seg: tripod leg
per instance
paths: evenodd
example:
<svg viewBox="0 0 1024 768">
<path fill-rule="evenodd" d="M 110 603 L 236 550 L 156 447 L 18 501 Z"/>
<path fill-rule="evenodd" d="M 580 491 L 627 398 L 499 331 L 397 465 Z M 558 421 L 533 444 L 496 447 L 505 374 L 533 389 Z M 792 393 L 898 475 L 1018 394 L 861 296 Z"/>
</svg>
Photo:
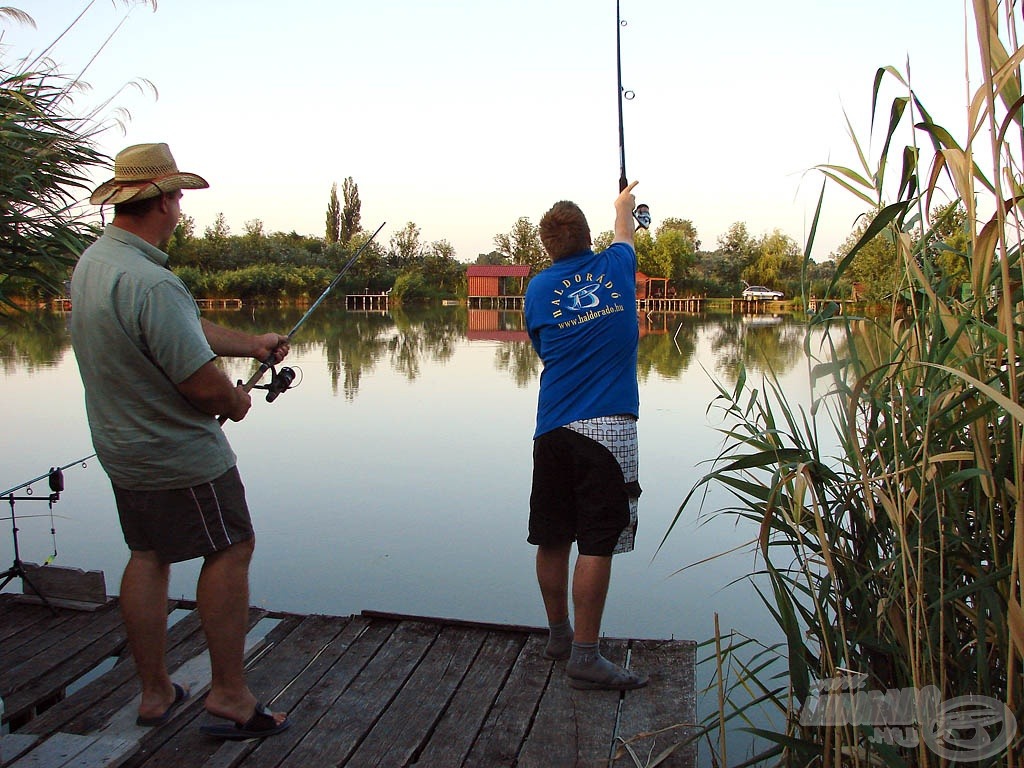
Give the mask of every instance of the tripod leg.
<svg viewBox="0 0 1024 768">
<path fill-rule="evenodd" d="M 36 595 L 49 610 L 54 617 L 58 615 L 56 610 L 43 594 L 35 585 L 24 571 L 23 569 L 19 569 L 22 580 L 24 585 L 28 586 L 31 591 Z M 8 580 L 14 576 L 12 575 Z"/>
</svg>

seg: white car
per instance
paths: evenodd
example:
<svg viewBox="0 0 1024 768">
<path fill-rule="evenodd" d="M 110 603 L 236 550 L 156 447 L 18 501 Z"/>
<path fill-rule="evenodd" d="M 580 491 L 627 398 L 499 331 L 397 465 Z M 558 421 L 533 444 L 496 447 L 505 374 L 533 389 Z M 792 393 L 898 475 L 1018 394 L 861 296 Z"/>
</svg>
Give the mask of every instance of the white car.
<svg viewBox="0 0 1024 768">
<path fill-rule="evenodd" d="M 772 290 L 764 286 L 753 286 L 749 286 L 742 291 L 742 298 L 746 299 L 763 300 L 778 300 L 783 298 L 784 294 L 780 291 Z"/>
</svg>

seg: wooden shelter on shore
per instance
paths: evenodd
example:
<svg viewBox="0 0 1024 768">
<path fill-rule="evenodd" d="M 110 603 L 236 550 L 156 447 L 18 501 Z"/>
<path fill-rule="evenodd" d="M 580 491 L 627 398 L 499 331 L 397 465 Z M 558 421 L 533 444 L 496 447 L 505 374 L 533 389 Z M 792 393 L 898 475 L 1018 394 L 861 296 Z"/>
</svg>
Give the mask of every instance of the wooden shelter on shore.
<svg viewBox="0 0 1024 768">
<path fill-rule="evenodd" d="M 467 294 L 468 306 L 474 308 L 494 308 L 501 309 L 522 307 L 525 293 L 525 280 L 530 274 L 530 265 L 467 265 Z"/>
</svg>

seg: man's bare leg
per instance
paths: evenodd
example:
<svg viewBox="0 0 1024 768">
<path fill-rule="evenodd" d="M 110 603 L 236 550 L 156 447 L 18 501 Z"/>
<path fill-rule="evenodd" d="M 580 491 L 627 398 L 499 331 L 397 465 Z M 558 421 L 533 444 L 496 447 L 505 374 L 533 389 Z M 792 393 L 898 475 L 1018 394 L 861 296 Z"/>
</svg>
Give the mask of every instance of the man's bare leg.
<svg viewBox="0 0 1024 768">
<path fill-rule="evenodd" d="M 576 638 L 572 644 L 571 656 L 566 667 L 570 685 L 576 688 L 602 690 L 626 690 L 641 687 L 647 684 L 647 677 L 627 670 L 613 663 L 601 655 L 599 646 L 600 626 L 609 586 L 612 556 L 578 555 L 574 571 L 572 588 L 576 629 Z"/>
<path fill-rule="evenodd" d="M 206 699 L 206 709 L 211 714 L 240 723 L 246 723 L 253 715 L 257 700 L 247 686 L 244 671 L 244 647 L 248 624 L 249 598 L 248 571 L 254 547 L 253 538 L 206 557 L 197 585 L 197 604 L 211 659 L 211 687 Z M 274 713 L 275 722 L 282 723 L 287 715 L 283 713 Z"/>
<path fill-rule="evenodd" d="M 577 558 L 574 570 L 572 588 L 576 629 L 575 633 L 577 642 L 590 643 L 597 642 L 600 635 L 600 627 L 610 582 L 611 563 L 612 557 L 585 555 L 580 554 Z"/>
<path fill-rule="evenodd" d="M 569 616 L 568 593 L 569 560 L 572 546 L 571 542 L 563 546 L 555 547 L 546 547 L 538 546 L 536 560 L 536 570 L 549 625 L 549 638 L 544 654 L 547 659 L 568 659 L 573 639 L 573 630 Z"/>
<path fill-rule="evenodd" d="M 140 718 L 152 718 L 161 716 L 175 700 L 175 690 L 167 672 L 165 655 L 166 647 L 167 601 L 170 565 L 160 560 L 154 551 L 132 551 L 121 581 L 119 602 L 131 650 L 142 687 L 142 695 L 138 713 Z"/>
</svg>

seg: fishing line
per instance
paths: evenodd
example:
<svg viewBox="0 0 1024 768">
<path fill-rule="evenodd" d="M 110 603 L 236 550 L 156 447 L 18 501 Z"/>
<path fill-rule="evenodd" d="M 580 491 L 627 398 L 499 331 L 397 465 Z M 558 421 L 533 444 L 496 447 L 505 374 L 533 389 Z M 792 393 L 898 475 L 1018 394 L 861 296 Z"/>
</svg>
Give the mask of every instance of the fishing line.
<svg viewBox="0 0 1024 768">
<path fill-rule="evenodd" d="M 623 101 L 635 99 L 635 92 L 624 88 L 622 82 L 621 29 L 629 23 L 621 18 L 619 0 L 617 0 L 616 5 L 617 24 L 616 29 L 616 56 L 618 111 L 619 154 L 620 164 L 619 191 L 623 191 L 628 185 L 626 171 L 623 108 Z M 645 204 L 638 204 L 633 214 L 638 224 L 637 229 L 649 229 L 651 222 L 650 208 Z"/>
</svg>

